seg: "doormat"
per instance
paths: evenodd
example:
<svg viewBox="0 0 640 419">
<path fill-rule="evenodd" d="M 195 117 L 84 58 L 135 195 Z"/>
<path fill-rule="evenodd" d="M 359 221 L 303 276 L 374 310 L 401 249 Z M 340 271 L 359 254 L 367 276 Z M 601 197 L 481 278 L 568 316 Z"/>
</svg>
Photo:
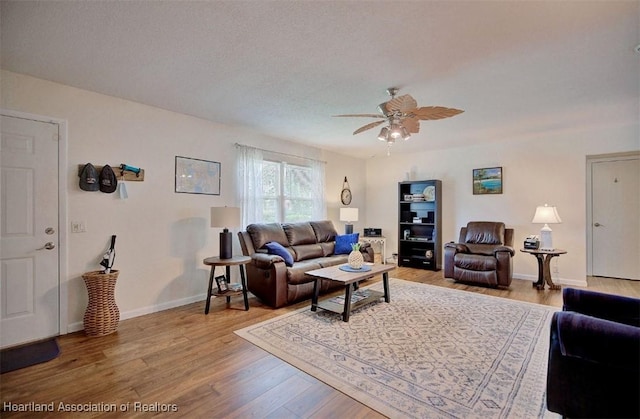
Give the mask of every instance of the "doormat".
<svg viewBox="0 0 640 419">
<path fill-rule="evenodd" d="M 55 359 L 60 353 L 60 349 L 55 338 L 44 340 L 16 347 L 5 349 L 0 352 L 0 374 L 20 369 Z"/>
</svg>

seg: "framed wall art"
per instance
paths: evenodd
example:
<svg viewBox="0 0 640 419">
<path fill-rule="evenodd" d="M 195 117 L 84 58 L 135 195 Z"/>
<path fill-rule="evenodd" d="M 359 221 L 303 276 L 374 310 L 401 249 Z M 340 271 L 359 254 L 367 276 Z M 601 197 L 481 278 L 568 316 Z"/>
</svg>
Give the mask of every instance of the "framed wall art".
<svg viewBox="0 0 640 419">
<path fill-rule="evenodd" d="M 176 156 L 175 159 L 175 193 L 205 194 L 210 195 L 220 195 L 220 177 L 221 165 L 219 162 Z"/>
<path fill-rule="evenodd" d="M 488 194 L 503 194 L 503 172 L 502 167 L 493 167 L 491 168 L 487 168 L 473 169 L 473 195 Z"/>
</svg>

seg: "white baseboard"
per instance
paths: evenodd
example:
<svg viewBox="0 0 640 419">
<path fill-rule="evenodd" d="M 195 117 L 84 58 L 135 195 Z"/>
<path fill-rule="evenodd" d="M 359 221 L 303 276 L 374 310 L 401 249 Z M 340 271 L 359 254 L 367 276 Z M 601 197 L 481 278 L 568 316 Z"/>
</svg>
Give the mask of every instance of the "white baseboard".
<svg viewBox="0 0 640 419">
<path fill-rule="evenodd" d="M 120 313 L 120 320 L 124 320 L 137 317 L 144 315 L 162 311 L 173 308 L 178 307 L 196 302 L 201 301 L 206 299 L 206 293 L 180 299 L 166 302 Z M 68 325 L 67 333 L 70 333 L 84 330 L 83 322 L 76 322 Z"/>
<path fill-rule="evenodd" d="M 124 320 L 173 308 L 189 304 L 206 299 L 206 293 L 197 295 L 141 308 L 120 313 L 120 320 Z M 581 280 L 561 278 L 554 278 L 554 282 L 558 284 L 581 287 L 587 287 L 586 279 L 581 281 Z M 77 322 L 68 324 L 67 333 L 70 333 L 83 330 L 84 328 L 83 322 Z M 527 280 L 533 282 L 537 281 L 537 275 L 518 274 L 513 274 L 513 278 Z M 387 263 L 393 263 L 388 260 Z"/>
<path fill-rule="evenodd" d="M 583 280 L 563 278 L 553 278 L 553 282 L 562 285 L 574 286 L 579 287 L 587 287 L 587 283 L 586 278 Z M 537 275 L 520 274 L 514 273 L 513 278 L 532 281 L 532 282 L 536 282 L 538 279 Z"/>
</svg>

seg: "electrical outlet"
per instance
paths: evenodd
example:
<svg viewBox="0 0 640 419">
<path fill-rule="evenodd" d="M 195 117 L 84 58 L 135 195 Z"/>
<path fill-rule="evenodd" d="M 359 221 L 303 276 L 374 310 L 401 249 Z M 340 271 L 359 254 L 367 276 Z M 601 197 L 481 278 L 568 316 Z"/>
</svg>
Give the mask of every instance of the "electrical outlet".
<svg viewBox="0 0 640 419">
<path fill-rule="evenodd" d="M 559 273 L 559 269 L 557 265 L 554 265 L 552 269 L 553 271 L 553 273 L 557 274 Z"/>
<path fill-rule="evenodd" d="M 71 224 L 71 232 L 74 233 L 82 233 L 86 232 L 86 226 L 84 221 L 72 221 Z"/>
</svg>

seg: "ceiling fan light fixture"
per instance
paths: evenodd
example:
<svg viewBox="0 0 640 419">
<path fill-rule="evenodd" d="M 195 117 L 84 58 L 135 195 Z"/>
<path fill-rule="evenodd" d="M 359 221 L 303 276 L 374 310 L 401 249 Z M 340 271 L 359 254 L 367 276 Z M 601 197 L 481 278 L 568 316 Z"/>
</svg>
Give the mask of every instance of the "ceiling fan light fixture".
<svg viewBox="0 0 640 419">
<path fill-rule="evenodd" d="M 401 135 L 404 141 L 408 140 L 411 136 L 406 127 L 402 126 L 401 131 Z"/>
<path fill-rule="evenodd" d="M 452 117 L 463 112 L 462 110 L 440 106 L 435 106 L 419 107 L 416 100 L 412 96 L 408 94 L 396 97 L 399 89 L 395 87 L 389 87 L 387 92 L 391 99 L 378 105 L 379 114 L 351 114 L 333 115 L 340 117 L 359 117 L 380 118 L 379 120 L 367 124 L 354 131 L 354 135 L 381 125 L 386 124 L 381 129 L 377 138 L 381 141 L 385 142 L 387 146 L 387 154 L 389 154 L 389 149 L 397 140 L 401 139 L 405 141 L 411 138 L 411 132 L 415 133 L 419 133 L 419 122 L 425 120 L 437 120 Z"/>
<path fill-rule="evenodd" d="M 396 123 L 392 123 L 390 129 L 390 137 L 394 139 L 394 140 L 403 137 L 402 128 L 399 124 Z"/>
<path fill-rule="evenodd" d="M 388 141 L 389 137 L 389 128 L 387 127 L 383 127 L 381 130 L 379 136 L 378 134 L 378 139 L 381 141 Z"/>
</svg>

